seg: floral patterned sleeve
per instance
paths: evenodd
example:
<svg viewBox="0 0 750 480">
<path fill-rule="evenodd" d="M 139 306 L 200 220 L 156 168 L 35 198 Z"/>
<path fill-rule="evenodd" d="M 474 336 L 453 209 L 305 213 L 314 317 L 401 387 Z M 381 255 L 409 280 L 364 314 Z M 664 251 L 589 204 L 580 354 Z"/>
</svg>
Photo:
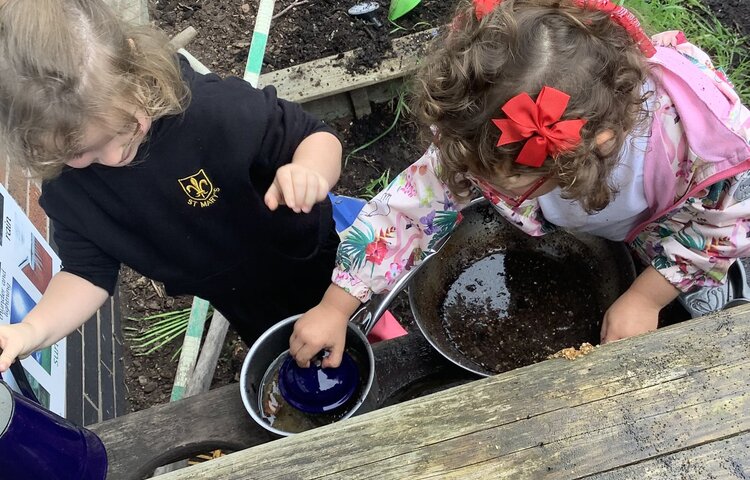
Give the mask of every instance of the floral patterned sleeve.
<svg viewBox="0 0 750 480">
<path fill-rule="evenodd" d="M 678 289 L 686 292 L 698 287 L 720 285 L 726 281 L 728 269 L 738 258 L 750 256 L 750 172 L 742 172 L 730 178 L 720 181 L 687 201 L 684 205 L 650 225 L 634 239 L 631 245 L 642 260 L 655 268 Z M 653 39 L 657 45 L 672 47 L 700 68 L 702 72 L 715 80 L 717 85 L 734 106 L 728 120 L 734 130 L 750 142 L 750 112 L 740 101 L 725 74 L 714 67 L 708 55 L 686 39 L 682 32 L 672 31 L 657 35 Z M 692 164 L 686 163 L 684 168 L 693 169 Z"/>
<path fill-rule="evenodd" d="M 440 167 L 439 152 L 433 144 L 421 158 L 396 177 L 388 187 L 367 203 L 351 226 L 342 232 L 332 282 L 363 302 L 367 301 L 373 293 L 389 290 L 402 274 L 421 262 L 439 240 L 450 234 L 461 221 L 461 210 L 469 204 L 472 198 L 456 199 L 437 175 Z M 494 194 L 491 188 L 479 181 L 472 179 L 477 191 L 481 191 L 501 215 L 517 227 L 530 235 L 540 235 L 550 230 L 550 225 L 543 220 L 537 200 L 528 200 L 518 209 L 513 209 Z"/>
<path fill-rule="evenodd" d="M 690 198 L 682 207 L 651 225 L 638 235 L 631 245 L 644 262 L 653 266 L 678 289 L 686 292 L 698 287 L 719 285 L 725 282 L 729 267 L 739 258 L 750 256 L 750 172 L 745 172 L 736 176 L 713 185 L 704 198 Z"/>
<path fill-rule="evenodd" d="M 390 185 L 365 205 L 354 223 L 342 232 L 332 282 L 363 302 L 368 301 L 372 293 L 378 293 L 389 289 L 403 273 L 421 262 L 439 240 L 452 232 L 461 219 L 460 210 L 468 204 L 470 199 L 458 201 L 438 177 L 439 157 L 437 149 L 431 145 L 424 155 L 395 178 Z"/>
</svg>

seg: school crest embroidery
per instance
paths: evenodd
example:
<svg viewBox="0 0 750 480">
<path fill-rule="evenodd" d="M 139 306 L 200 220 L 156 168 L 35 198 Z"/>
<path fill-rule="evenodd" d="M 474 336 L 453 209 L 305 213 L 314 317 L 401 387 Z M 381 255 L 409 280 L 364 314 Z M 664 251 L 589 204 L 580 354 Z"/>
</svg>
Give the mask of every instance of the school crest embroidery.
<svg viewBox="0 0 750 480">
<path fill-rule="evenodd" d="M 201 169 L 193 175 L 178 180 L 182 189 L 187 196 L 187 205 L 204 208 L 215 203 L 217 199 L 220 188 L 214 186 L 204 170 L 205 169 Z"/>
</svg>

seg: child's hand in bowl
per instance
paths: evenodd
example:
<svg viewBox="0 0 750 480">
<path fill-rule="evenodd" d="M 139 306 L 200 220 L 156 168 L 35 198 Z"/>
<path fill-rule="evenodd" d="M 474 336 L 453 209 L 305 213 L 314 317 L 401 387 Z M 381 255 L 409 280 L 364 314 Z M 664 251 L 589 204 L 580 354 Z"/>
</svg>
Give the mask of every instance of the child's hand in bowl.
<svg viewBox="0 0 750 480">
<path fill-rule="evenodd" d="M 346 334 L 350 317 L 360 305 L 360 301 L 341 288 L 332 284 L 327 290 L 321 302 L 298 319 L 295 324 L 293 333 L 290 338 L 290 352 L 299 366 L 305 368 L 309 366 L 311 360 L 322 350 L 329 350 L 329 355 L 321 361 L 324 368 L 334 368 L 340 365 L 345 345 Z"/>
<path fill-rule="evenodd" d="M 330 352 L 322 361 L 322 367 L 338 367 L 341 361 L 345 345 L 348 317 L 335 310 L 328 308 L 325 304 L 320 304 L 307 312 L 295 322 L 294 331 L 290 339 L 290 353 L 294 358 L 299 366 L 304 368 L 309 367 L 311 361 L 324 348 Z"/>
</svg>

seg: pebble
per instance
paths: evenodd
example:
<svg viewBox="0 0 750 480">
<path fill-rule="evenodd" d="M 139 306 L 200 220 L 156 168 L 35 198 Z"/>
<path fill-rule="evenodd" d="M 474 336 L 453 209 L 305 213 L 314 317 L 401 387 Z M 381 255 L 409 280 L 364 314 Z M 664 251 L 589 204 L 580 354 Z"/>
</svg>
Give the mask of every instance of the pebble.
<svg viewBox="0 0 750 480">
<path fill-rule="evenodd" d="M 139 384 L 143 386 L 147 384 L 148 382 L 148 378 L 142 375 L 138 377 L 138 380 Z"/>
<path fill-rule="evenodd" d="M 150 393 L 157 389 L 157 383 L 155 382 L 150 382 L 145 385 L 144 385 L 143 389 L 145 393 Z"/>
<path fill-rule="evenodd" d="M 248 4 L 242 4 L 241 7 L 240 6 L 242 12 L 246 14 L 250 12 L 250 5 Z"/>
</svg>

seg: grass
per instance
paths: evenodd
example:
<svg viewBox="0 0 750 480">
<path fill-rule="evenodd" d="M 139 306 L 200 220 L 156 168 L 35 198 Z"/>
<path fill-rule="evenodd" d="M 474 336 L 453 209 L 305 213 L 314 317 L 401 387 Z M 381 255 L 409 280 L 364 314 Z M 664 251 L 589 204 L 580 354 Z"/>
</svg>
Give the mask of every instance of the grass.
<svg viewBox="0 0 750 480">
<path fill-rule="evenodd" d="M 389 31 L 389 35 L 392 35 L 400 31 L 417 31 L 421 29 L 427 30 L 435 27 L 431 23 L 424 21 L 416 22 L 412 27 L 408 29 L 398 24 L 392 20 L 388 21 L 395 27 Z"/>
<path fill-rule="evenodd" d="M 370 147 L 384 137 L 395 128 L 404 113 L 409 114 L 410 110 L 406 102 L 406 90 L 401 90 L 396 100 L 395 115 L 394 120 L 388 128 L 371 140 L 355 148 L 347 154 L 344 160 L 344 166 L 346 166 L 350 157 L 351 157 L 357 153 Z"/>
<path fill-rule="evenodd" d="M 369 201 L 370 200 L 381 191 L 385 189 L 390 183 L 390 171 L 389 169 L 382 173 L 380 177 L 370 180 L 368 184 L 363 188 L 362 193 L 362 198 Z"/>
<path fill-rule="evenodd" d="M 132 348 L 135 355 L 140 356 L 148 355 L 166 346 L 179 337 L 185 334 L 190 316 L 191 311 L 191 307 L 187 308 L 148 316 L 141 318 L 128 317 L 128 319 L 139 323 L 143 323 L 143 325 L 138 327 L 124 327 L 125 334 L 132 342 Z M 176 358 L 181 348 L 173 354 L 172 359 Z"/>
<path fill-rule="evenodd" d="M 684 32 L 689 41 L 705 50 L 712 58 L 716 66 L 725 70 L 744 104 L 750 103 L 750 39 L 740 34 L 736 29 L 724 26 L 700 0 L 625 0 L 620 3 L 638 14 L 643 24 L 650 33 L 656 33 L 668 30 L 680 30 Z"/>
</svg>

